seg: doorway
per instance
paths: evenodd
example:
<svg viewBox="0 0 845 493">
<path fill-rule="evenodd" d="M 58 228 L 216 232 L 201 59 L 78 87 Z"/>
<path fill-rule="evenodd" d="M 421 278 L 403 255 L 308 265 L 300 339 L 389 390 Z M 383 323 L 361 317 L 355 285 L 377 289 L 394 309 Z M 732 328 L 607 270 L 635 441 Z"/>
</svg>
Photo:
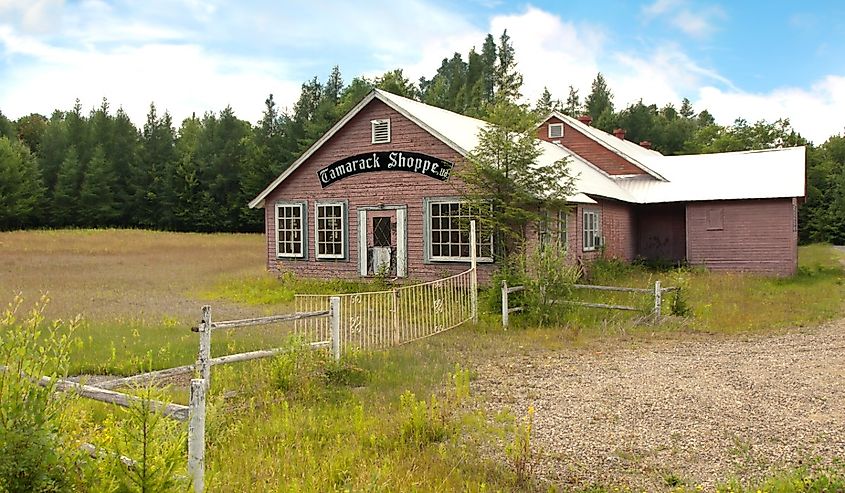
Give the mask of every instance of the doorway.
<svg viewBox="0 0 845 493">
<path fill-rule="evenodd" d="M 358 208 L 358 232 L 359 272 L 361 276 L 407 277 L 407 253 L 406 206 L 370 206 Z"/>
</svg>

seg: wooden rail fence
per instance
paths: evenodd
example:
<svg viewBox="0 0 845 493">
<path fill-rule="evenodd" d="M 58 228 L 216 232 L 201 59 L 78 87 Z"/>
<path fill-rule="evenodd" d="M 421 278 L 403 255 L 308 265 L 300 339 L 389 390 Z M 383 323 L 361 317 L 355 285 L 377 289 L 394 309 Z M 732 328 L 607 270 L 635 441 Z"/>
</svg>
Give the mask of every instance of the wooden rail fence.
<svg viewBox="0 0 845 493">
<path fill-rule="evenodd" d="M 572 285 L 572 289 L 582 289 L 603 291 L 624 292 L 641 293 L 653 296 L 654 301 L 651 313 L 656 321 L 660 319 L 662 311 L 662 299 L 665 292 L 678 290 L 678 287 L 661 287 L 661 282 L 656 280 L 653 288 L 641 288 L 595 285 L 576 284 Z M 522 286 L 509 287 L 506 281 L 502 281 L 501 291 L 502 321 L 503 327 L 507 328 L 509 324 L 509 314 L 524 310 L 524 306 L 510 307 L 509 295 L 515 292 L 523 291 L 526 287 Z M 629 311 L 642 311 L 641 308 L 625 305 L 598 303 L 568 300 L 555 300 L 551 302 L 593 308 Z"/>
</svg>

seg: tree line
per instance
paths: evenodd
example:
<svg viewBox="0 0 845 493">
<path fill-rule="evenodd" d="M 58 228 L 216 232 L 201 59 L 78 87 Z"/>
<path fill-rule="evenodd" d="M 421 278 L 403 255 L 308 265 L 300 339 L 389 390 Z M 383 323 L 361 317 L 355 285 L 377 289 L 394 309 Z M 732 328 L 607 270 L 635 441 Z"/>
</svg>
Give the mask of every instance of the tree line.
<svg viewBox="0 0 845 493">
<path fill-rule="evenodd" d="M 497 99 L 520 100 L 522 83 L 511 41 L 506 31 L 497 39 L 488 33 L 478 52 L 474 47 L 464 57 L 460 52 L 444 59 L 436 72 L 415 82 L 406 78 L 401 67 L 374 78 L 356 77 L 346 84 L 337 65 L 322 82 L 317 76 L 303 83 L 298 101 L 289 109 L 280 109 L 269 95 L 260 121 L 251 123 L 238 118 L 231 107 L 186 119 L 177 127 L 168 113 L 151 104 L 143 128 L 137 128 L 121 108 L 113 112 L 108 101 L 85 113 L 78 101 L 69 111 L 56 110 L 48 117 L 34 113 L 13 121 L 0 114 L 0 230 L 40 227 L 136 227 L 182 231 L 263 231 L 263 214 L 245 205 L 374 87 L 466 115 L 487 119 Z M 590 115 L 596 127 L 609 132 L 621 127 L 630 141 L 649 141 L 654 149 L 668 155 L 717 152 L 808 145 L 807 199 L 800 212 L 801 241 L 845 242 L 845 144 L 840 134 L 817 146 L 809 143 L 786 120 L 749 122 L 740 118 L 730 125 L 718 125 L 706 109 L 696 112 L 688 99 L 660 107 L 640 101 L 617 111 L 612 92 L 603 75 L 598 73 L 585 97 L 570 85 L 562 101 L 546 89 L 531 109 L 538 118 L 555 109 L 571 116 Z"/>
</svg>

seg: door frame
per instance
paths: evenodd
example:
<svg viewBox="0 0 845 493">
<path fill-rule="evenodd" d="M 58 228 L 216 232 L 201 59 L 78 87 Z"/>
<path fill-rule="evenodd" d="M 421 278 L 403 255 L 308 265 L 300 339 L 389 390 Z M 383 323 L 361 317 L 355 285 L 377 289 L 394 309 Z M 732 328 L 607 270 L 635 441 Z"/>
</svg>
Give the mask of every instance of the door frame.
<svg viewBox="0 0 845 493">
<path fill-rule="evenodd" d="M 407 205 L 379 205 L 377 206 L 360 206 L 357 208 L 358 214 L 358 261 L 359 273 L 362 277 L 366 277 L 368 272 L 367 257 L 367 230 L 368 212 L 375 211 L 384 211 L 391 210 L 395 211 L 396 225 L 396 273 L 397 277 L 407 277 L 408 273 L 407 256 Z"/>
</svg>

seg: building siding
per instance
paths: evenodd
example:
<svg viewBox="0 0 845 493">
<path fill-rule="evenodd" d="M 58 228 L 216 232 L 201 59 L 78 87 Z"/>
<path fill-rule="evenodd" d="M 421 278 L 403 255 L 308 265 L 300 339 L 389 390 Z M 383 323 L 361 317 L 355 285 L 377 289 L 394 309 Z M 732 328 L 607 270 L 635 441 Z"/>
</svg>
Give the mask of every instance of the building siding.
<svg viewBox="0 0 845 493">
<path fill-rule="evenodd" d="M 643 170 L 628 161 L 624 158 L 595 141 L 568 124 L 555 117 L 551 117 L 538 128 L 537 135 L 541 140 L 557 143 L 611 175 L 626 175 L 647 174 Z M 563 137 L 559 139 L 550 139 L 548 135 L 548 125 L 562 123 L 564 127 Z"/>
<path fill-rule="evenodd" d="M 462 185 L 457 175 L 463 160 L 461 155 L 432 135 L 379 100 L 373 100 L 354 117 L 265 198 L 265 215 L 267 238 L 267 267 L 276 271 L 290 271 L 302 276 L 328 278 L 335 277 L 353 278 L 359 276 L 358 211 L 360 207 L 407 205 L 407 251 L 409 280 L 430 280 L 458 273 L 469 268 L 469 262 L 424 262 L 424 221 L 423 210 L 425 197 L 456 197 L 460 195 Z M 360 153 L 390 150 L 419 152 L 453 162 L 455 166 L 447 183 L 411 172 L 383 171 L 352 175 L 322 189 L 317 176 L 318 170 L 334 162 Z M 317 201 L 343 200 L 348 202 L 347 259 L 333 261 L 315 260 L 314 207 Z M 303 260 L 278 259 L 276 254 L 275 221 L 275 203 L 280 200 L 307 200 L 307 258 Z M 371 119 L 391 119 L 391 142 L 387 144 L 371 144 Z M 483 281 L 490 278 L 494 265 L 479 263 L 479 279 Z"/>
<path fill-rule="evenodd" d="M 598 203 L 578 205 L 574 221 L 576 226 L 570 234 L 570 240 L 571 250 L 575 257 L 588 261 L 601 257 L 632 261 L 635 257 L 635 220 L 632 207 L 624 203 L 607 199 L 595 198 Z M 583 212 L 593 210 L 600 212 L 600 227 L 604 246 L 591 251 L 584 251 L 582 234 L 583 228 Z"/>
<path fill-rule="evenodd" d="M 745 200 L 687 203 L 686 211 L 687 260 L 694 265 L 701 265 L 713 270 L 721 271 L 725 270 L 761 273 L 785 276 L 794 274 L 797 269 L 797 219 L 792 199 Z"/>
</svg>

